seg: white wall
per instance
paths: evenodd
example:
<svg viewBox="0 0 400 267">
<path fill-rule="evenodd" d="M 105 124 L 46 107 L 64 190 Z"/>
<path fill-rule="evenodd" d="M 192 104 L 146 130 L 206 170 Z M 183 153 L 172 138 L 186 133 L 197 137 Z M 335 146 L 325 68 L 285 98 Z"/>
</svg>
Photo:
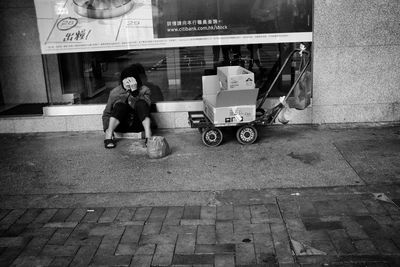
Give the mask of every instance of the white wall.
<svg viewBox="0 0 400 267">
<path fill-rule="evenodd" d="M 312 123 L 321 123 L 366 122 L 387 122 L 400 121 L 400 0 L 365 0 L 361 1 L 351 0 L 314 0 L 313 52 L 313 108 Z"/>
</svg>

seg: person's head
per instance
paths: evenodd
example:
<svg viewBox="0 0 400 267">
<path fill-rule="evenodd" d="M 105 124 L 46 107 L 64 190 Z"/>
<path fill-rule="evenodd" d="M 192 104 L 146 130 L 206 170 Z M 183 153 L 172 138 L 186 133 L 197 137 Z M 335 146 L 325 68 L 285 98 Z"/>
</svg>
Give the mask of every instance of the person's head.
<svg viewBox="0 0 400 267">
<path fill-rule="evenodd" d="M 141 78 L 142 82 L 146 82 L 147 80 L 146 72 L 145 69 L 142 64 L 138 63 L 134 63 L 136 64 L 133 64 L 129 67 L 136 69 L 139 74 L 140 78 Z"/>
<path fill-rule="evenodd" d="M 139 88 L 143 85 L 142 80 L 137 69 L 131 66 L 122 71 L 120 77 L 120 83 L 123 88 L 127 90 L 131 88 L 128 88 L 127 84 L 132 82 L 134 80 L 132 79 L 128 79 L 133 77 L 137 85 L 137 88 Z"/>
</svg>

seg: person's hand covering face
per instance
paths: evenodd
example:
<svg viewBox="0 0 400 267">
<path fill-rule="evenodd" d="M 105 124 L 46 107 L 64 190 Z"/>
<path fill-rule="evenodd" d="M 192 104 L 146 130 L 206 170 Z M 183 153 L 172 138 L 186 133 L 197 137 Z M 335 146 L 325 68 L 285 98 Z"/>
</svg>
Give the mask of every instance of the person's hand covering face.
<svg viewBox="0 0 400 267">
<path fill-rule="evenodd" d="M 135 91 L 138 89 L 137 82 L 135 78 L 133 77 L 128 77 L 126 78 L 122 81 L 124 89 L 130 91 L 134 92 Z"/>
</svg>

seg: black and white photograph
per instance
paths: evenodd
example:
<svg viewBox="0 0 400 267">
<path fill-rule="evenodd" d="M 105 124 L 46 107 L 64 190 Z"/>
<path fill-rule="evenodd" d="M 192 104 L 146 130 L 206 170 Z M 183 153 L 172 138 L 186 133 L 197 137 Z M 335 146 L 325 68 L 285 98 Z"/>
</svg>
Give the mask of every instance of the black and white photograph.
<svg viewBox="0 0 400 267">
<path fill-rule="evenodd" d="M 0 267 L 116 267 L 399 267 L 400 261 L 400 1 L 394 0 L 0 0 L 0 7 L 0 201 Z"/>
</svg>

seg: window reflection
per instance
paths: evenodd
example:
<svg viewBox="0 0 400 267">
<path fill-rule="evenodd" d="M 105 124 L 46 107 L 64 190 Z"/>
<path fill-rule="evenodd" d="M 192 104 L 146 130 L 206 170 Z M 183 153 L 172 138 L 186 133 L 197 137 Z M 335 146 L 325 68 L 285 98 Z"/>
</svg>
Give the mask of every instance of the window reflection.
<svg viewBox="0 0 400 267">
<path fill-rule="evenodd" d="M 59 60 L 62 80 L 63 94 L 71 94 L 78 95 L 79 101 L 74 102 L 83 104 L 106 103 L 110 91 L 118 85 L 120 71 L 130 65 L 140 63 L 143 67 L 143 75 L 150 88 L 154 88 L 152 95 L 152 102 L 202 100 L 202 90 L 201 77 L 205 75 L 216 74 L 216 68 L 220 66 L 239 65 L 255 73 L 256 87 L 260 89 L 260 94 L 266 91 L 289 53 L 300 45 L 295 43 L 286 43 L 284 44 L 254 44 L 210 46 L 138 50 L 114 51 L 85 53 L 59 54 Z M 295 78 L 298 58 L 294 58 L 293 62 L 288 65 L 269 96 L 274 97 L 284 95 L 289 89 Z"/>
</svg>

